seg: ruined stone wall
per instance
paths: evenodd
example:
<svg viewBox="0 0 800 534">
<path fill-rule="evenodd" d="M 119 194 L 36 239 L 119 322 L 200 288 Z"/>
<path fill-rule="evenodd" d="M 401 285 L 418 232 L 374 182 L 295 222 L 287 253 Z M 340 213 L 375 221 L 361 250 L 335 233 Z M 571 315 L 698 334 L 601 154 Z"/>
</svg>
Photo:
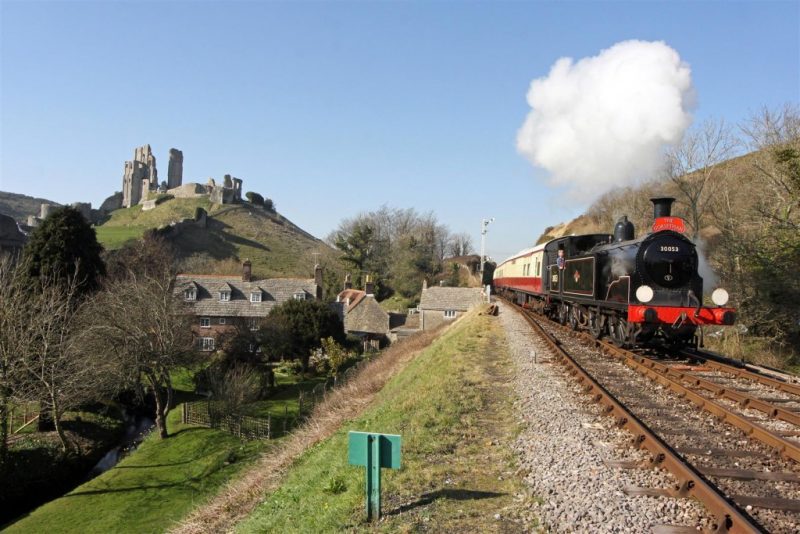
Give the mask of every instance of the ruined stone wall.
<svg viewBox="0 0 800 534">
<path fill-rule="evenodd" d="M 122 190 L 123 192 L 123 207 L 130 207 L 138 204 L 148 191 L 158 187 L 158 179 L 156 165 L 156 159 L 153 155 L 149 144 L 135 149 L 133 161 L 125 161 Z"/>
</svg>

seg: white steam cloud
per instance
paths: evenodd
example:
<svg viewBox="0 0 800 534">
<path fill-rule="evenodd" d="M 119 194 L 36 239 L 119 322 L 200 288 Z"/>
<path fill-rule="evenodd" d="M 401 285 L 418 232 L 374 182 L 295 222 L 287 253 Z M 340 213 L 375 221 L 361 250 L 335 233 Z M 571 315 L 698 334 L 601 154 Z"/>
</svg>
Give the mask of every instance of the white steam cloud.
<svg viewBox="0 0 800 534">
<path fill-rule="evenodd" d="M 681 60 L 677 52 L 662 42 L 648 42 L 632 40 L 619 43 L 593 57 L 581 59 L 576 63 L 570 58 L 560 58 L 552 67 L 547 77 L 534 79 L 526 96 L 531 109 L 517 136 L 517 149 L 534 164 L 550 171 L 552 185 L 567 186 L 580 200 L 589 200 L 616 186 L 630 185 L 643 178 L 650 178 L 659 167 L 665 145 L 677 143 L 692 120 L 689 110 L 693 104 L 694 94 L 689 66 Z"/>
</svg>

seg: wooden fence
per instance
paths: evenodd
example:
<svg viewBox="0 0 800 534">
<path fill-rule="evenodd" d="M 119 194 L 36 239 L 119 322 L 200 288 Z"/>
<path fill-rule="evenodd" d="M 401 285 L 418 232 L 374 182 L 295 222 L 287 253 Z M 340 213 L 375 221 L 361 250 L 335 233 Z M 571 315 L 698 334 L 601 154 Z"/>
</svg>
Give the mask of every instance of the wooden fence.
<svg viewBox="0 0 800 534">
<path fill-rule="evenodd" d="M 261 418 L 232 414 L 223 414 L 212 401 L 183 403 L 182 419 L 183 423 L 200 425 L 225 431 L 242 439 L 272 439 L 271 417 Z"/>
<path fill-rule="evenodd" d="M 347 369 L 337 377 L 316 385 L 310 392 L 299 392 L 298 403 L 298 412 L 294 417 L 290 417 L 287 409 L 282 420 L 282 424 L 274 428 L 271 416 L 264 418 L 223 413 L 221 406 L 213 401 L 188 402 L 183 404 L 182 422 L 186 424 L 193 424 L 223 430 L 243 439 L 271 439 L 287 433 L 308 417 L 316 404 L 324 400 L 330 390 L 344 385 L 355 376 L 369 360 L 362 360 Z"/>
</svg>

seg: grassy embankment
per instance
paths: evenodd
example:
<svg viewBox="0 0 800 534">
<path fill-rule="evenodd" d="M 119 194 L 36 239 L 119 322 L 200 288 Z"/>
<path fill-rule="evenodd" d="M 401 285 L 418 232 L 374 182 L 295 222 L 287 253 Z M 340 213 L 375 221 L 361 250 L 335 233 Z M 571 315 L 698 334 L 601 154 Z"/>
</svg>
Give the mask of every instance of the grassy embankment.
<svg viewBox="0 0 800 534">
<path fill-rule="evenodd" d="M 511 526 L 504 522 L 513 511 L 513 495 L 522 492 L 520 482 L 512 475 L 514 468 L 508 444 L 518 430 L 510 411 L 513 399 L 508 383 L 511 364 L 504 349 L 501 329 L 495 318 L 472 314 L 456 325 L 412 362 L 377 394 L 375 401 L 362 415 L 344 425 L 333 436 L 310 449 L 296 461 L 278 489 L 270 494 L 238 530 L 245 532 L 328 532 L 370 529 L 364 522 L 364 469 L 347 465 L 347 432 L 353 430 L 402 434 L 402 470 L 383 470 L 383 508 L 385 516 L 379 527 L 380 531 L 500 531 Z"/>
<path fill-rule="evenodd" d="M 221 485 L 243 469 L 263 450 L 280 442 L 243 442 L 221 431 L 181 425 L 179 407 L 170 413 L 168 427 L 172 435 L 164 442 L 151 434 L 136 451 L 110 471 L 36 510 L 10 527 L 7 532 L 163 532 L 197 503 L 215 493 Z M 288 373 L 276 373 L 278 390 L 274 397 L 257 403 L 251 408 L 254 415 L 272 414 L 276 431 L 281 431 L 284 416 L 293 421 L 298 411 L 297 396 L 300 391 L 309 391 L 323 379 L 304 379 Z M 192 372 L 183 370 L 172 375 L 178 400 L 191 400 L 197 397 L 193 393 Z"/>
</svg>

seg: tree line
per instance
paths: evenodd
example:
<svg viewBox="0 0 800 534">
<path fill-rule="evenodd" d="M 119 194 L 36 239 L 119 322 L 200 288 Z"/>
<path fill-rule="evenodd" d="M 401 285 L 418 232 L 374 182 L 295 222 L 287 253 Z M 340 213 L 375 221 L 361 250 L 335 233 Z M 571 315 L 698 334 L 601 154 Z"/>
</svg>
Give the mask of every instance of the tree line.
<svg viewBox="0 0 800 534">
<path fill-rule="evenodd" d="M 471 237 L 465 233 L 451 233 L 447 226 L 439 222 L 432 212 L 419 213 L 412 208 L 405 209 L 383 206 L 377 210 L 360 213 L 354 217 L 344 219 L 325 241 L 342 252 L 342 260 L 353 277 L 354 287 L 362 289 L 366 275 L 371 275 L 376 282 L 376 295 L 379 300 L 396 294 L 404 298 L 411 298 L 419 294 L 423 279 L 431 279 L 443 271 L 442 260 L 447 257 L 470 255 L 474 252 Z"/>
<path fill-rule="evenodd" d="M 79 452 L 61 423 L 65 413 L 93 402 L 107 400 L 132 391 L 142 400 L 146 395 L 155 405 L 155 421 L 160 437 L 168 437 L 166 416 L 173 403 L 172 371 L 204 363 L 208 387 L 220 396 L 241 394 L 242 388 L 251 391 L 250 377 L 266 373 L 264 363 L 270 359 L 297 359 L 306 370 L 312 352 L 328 338 L 328 343 L 344 343 L 343 325 L 334 311 L 324 303 L 311 301 L 290 301 L 273 309 L 273 313 L 256 327 L 239 325 L 224 337 L 216 355 L 200 354 L 191 330 L 195 319 L 175 292 L 175 261 L 168 244 L 153 233 L 114 252 L 104 254 L 91 227 L 77 210 L 66 206 L 52 213 L 33 233 L 21 256 L 0 258 L 0 470 L 6 462 L 9 413 L 13 405 L 35 403 L 40 407 L 39 429 L 56 431 L 65 454 Z"/>
</svg>

